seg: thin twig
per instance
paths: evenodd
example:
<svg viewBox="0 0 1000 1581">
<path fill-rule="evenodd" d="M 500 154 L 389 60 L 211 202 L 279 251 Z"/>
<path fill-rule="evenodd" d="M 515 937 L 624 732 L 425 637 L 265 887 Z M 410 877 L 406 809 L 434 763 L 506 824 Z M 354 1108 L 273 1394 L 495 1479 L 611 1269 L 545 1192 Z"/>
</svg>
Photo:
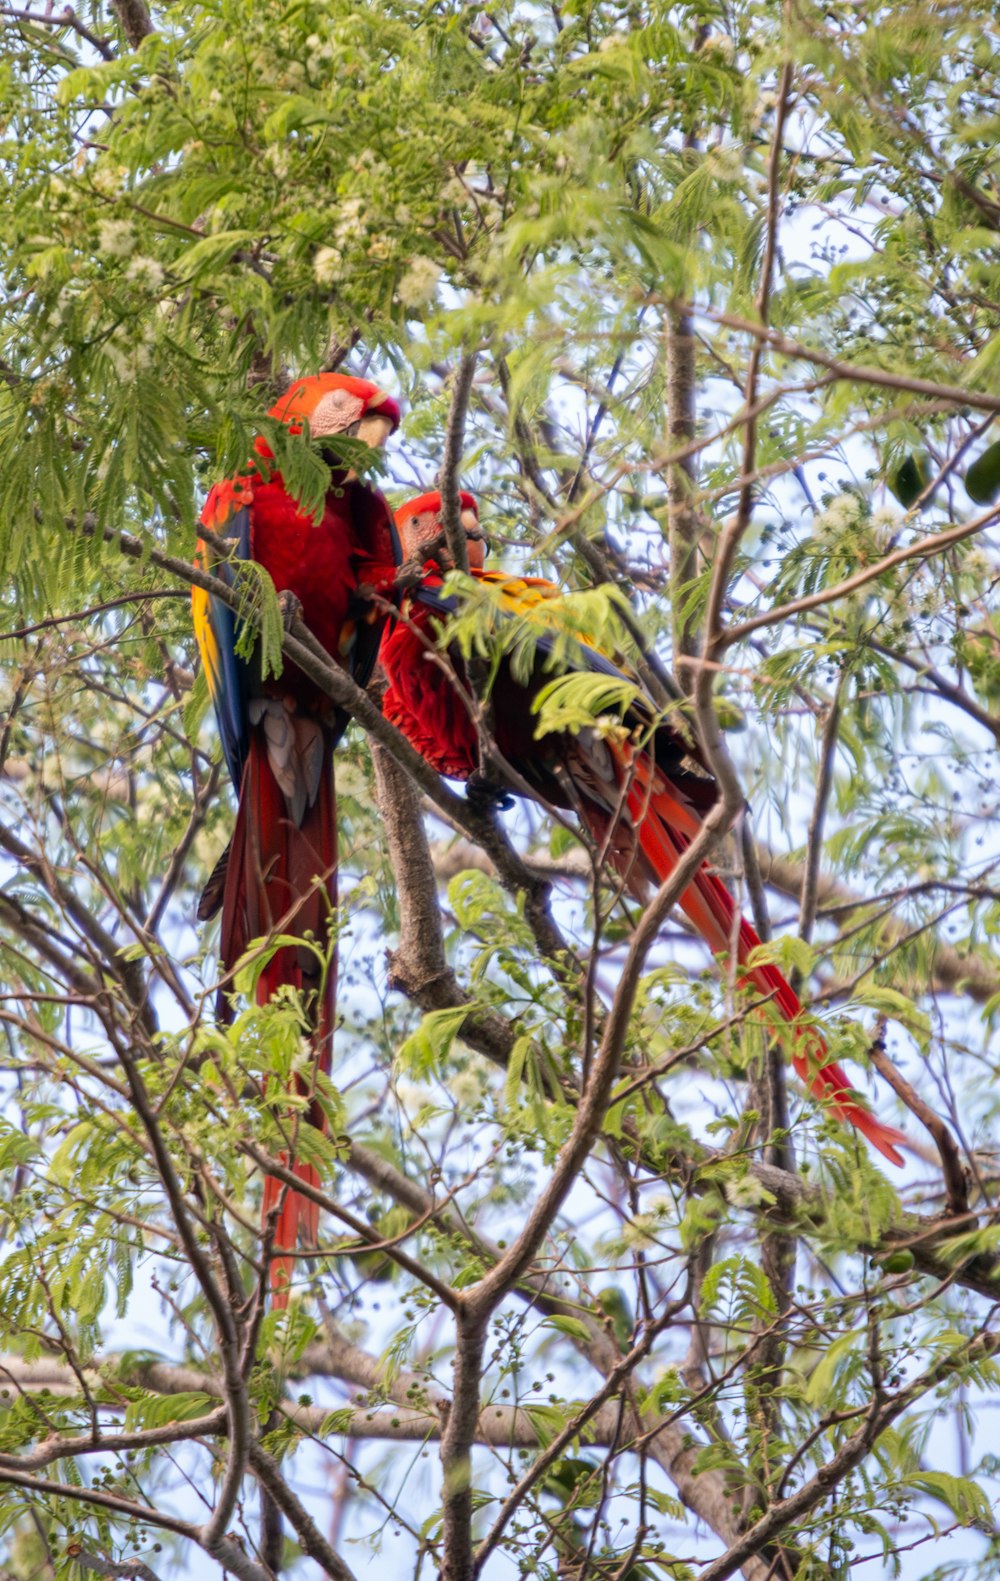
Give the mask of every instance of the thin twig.
<svg viewBox="0 0 1000 1581">
<path fill-rule="evenodd" d="M 821 742 L 820 761 L 813 807 L 809 823 L 800 902 L 799 935 L 806 943 L 811 941 L 816 919 L 818 900 L 818 888 L 824 824 L 833 780 L 833 768 L 841 717 L 841 699 L 847 676 L 842 672 L 838 678 L 834 693 L 829 705 Z"/>
<path fill-rule="evenodd" d="M 870 1045 L 869 1056 L 874 1067 L 889 1084 L 911 1112 L 929 1131 L 939 1152 L 946 1189 L 946 1206 L 948 1214 L 959 1215 L 969 1212 L 968 1189 L 968 1176 L 954 1139 L 944 1121 L 903 1076 L 887 1055 L 883 1024 Z"/>
</svg>

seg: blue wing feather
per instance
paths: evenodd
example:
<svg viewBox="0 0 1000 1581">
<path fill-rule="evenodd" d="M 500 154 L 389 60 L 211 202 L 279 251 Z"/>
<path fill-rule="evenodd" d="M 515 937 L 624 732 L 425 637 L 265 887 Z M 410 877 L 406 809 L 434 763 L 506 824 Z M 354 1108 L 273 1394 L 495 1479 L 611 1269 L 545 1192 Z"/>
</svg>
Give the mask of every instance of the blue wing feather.
<svg viewBox="0 0 1000 1581">
<path fill-rule="evenodd" d="M 577 638 L 580 656 L 588 669 L 607 676 L 634 682 L 634 678 L 599 651 L 581 638 Z M 437 590 L 423 583 L 413 596 L 425 607 L 444 618 L 456 613 L 460 603 L 455 597 L 443 594 Z M 552 655 L 557 641 L 543 632 L 536 636 L 536 650 L 543 656 Z M 514 619 L 514 615 L 507 615 L 507 619 Z"/>
<path fill-rule="evenodd" d="M 205 600 L 204 616 L 198 638 L 218 725 L 224 757 L 235 788 L 239 791 L 249 747 L 248 695 L 249 683 L 249 666 L 235 652 L 240 626 L 234 612 L 216 596 L 209 594 Z M 250 559 L 250 510 L 244 506 L 226 524 L 227 536 L 236 539 L 236 559 Z M 214 574 L 232 586 L 234 580 L 229 566 L 223 563 L 214 566 Z"/>
</svg>

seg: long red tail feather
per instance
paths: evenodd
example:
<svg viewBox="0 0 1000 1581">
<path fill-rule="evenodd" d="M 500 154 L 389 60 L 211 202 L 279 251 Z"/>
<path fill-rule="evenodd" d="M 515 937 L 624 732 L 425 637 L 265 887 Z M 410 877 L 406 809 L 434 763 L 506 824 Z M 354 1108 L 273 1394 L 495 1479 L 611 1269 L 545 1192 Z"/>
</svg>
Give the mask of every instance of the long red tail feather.
<svg viewBox="0 0 1000 1581">
<path fill-rule="evenodd" d="M 223 902 L 221 953 L 225 966 L 231 969 L 253 940 L 274 933 L 311 938 L 323 951 L 337 903 L 337 825 L 332 751 L 325 750 L 317 794 L 297 825 L 272 772 L 262 734 L 254 730 L 243 779 Z M 330 1072 L 336 1007 L 336 948 L 323 977 L 322 965 L 313 948 L 283 946 L 264 967 L 257 982 L 257 1004 L 266 1005 L 283 985 L 300 990 L 310 1001 L 314 1071 Z M 263 1220 L 280 1204 L 273 1243 L 280 1253 L 271 1263 L 272 1306 L 279 1311 L 287 1306 L 294 1250 L 300 1238 L 315 1244 L 318 1232 L 318 1205 L 270 1175 L 264 1181 Z M 327 1121 L 312 1084 L 298 1077 L 297 1091 L 313 1098 L 303 1119 L 324 1132 Z M 301 1181 L 317 1188 L 321 1182 L 315 1167 L 293 1156 L 278 1155 Z"/>
<path fill-rule="evenodd" d="M 629 765 L 631 783 L 625 801 L 645 864 L 641 864 L 637 853 L 615 845 L 610 855 L 626 878 L 644 876 L 646 863 L 659 884 L 666 880 L 700 827 L 700 817 L 675 794 L 644 753 Z M 748 965 L 748 958 L 761 942 L 753 927 L 737 913 L 734 902 L 722 881 L 703 866 L 680 898 L 679 905 L 715 954 L 731 955 L 735 941 L 737 961 L 760 994 L 772 1000 L 784 1020 L 795 1024 L 803 1011 L 799 998 L 778 967 L 772 964 Z M 906 1138 L 901 1131 L 883 1123 L 854 1098 L 848 1074 L 835 1062 L 823 1063 L 827 1048 L 817 1029 L 793 1025 L 795 1071 L 817 1098 L 828 1104 L 837 1118 L 855 1127 L 891 1162 L 902 1167 L 904 1161 L 897 1148 Z"/>
</svg>

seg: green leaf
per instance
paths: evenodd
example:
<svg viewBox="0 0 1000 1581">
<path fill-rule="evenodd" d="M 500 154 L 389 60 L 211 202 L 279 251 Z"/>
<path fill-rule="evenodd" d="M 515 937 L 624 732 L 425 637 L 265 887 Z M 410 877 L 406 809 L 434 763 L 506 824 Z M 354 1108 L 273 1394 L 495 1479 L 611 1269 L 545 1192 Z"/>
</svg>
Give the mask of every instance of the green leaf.
<svg viewBox="0 0 1000 1581">
<path fill-rule="evenodd" d="M 855 987 L 852 997 L 852 1003 L 863 1005 L 897 1022 L 913 1034 L 922 1048 L 926 1048 L 930 1043 L 931 1031 L 930 1020 L 927 1014 L 918 1010 L 911 1000 L 895 989 L 867 980 Z"/>
<path fill-rule="evenodd" d="M 835 1376 L 843 1360 L 865 1343 L 862 1331 L 852 1330 L 828 1343 L 825 1352 L 813 1370 L 806 1385 L 805 1396 L 807 1403 L 815 1407 L 829 1405 Z"/>
<path fill-rule="evenodd" d="M 1000 492 L 1000 441 L 994 443 L 981 453 L 969 467 L 965 476 L 965 488 L 970 498 L 976 503 L 982 505 L 990 503 Z"/>
<path fill-rule="evenodd" d="M 938 1471 L 917 1471 L 909 1474 L 905 1483 L 943 1502 L 961 1524 L 976 1526 L 983 1531 L 992 1532 L 994 1522 L 991 1502 L 985 1492 L 973 1478 L 961 1477 Z"/>
<path fill-rule="evenodd" d="M 242 229 L 219 232 L 204 238 L 186 249 L 174 264 L 180 278 L 190 282 L 225 265 L 239 249 L 253 243 L 256 239 L 255 231 Z"/>
<path fill-rule="evenodd" d="M 472 1002 L 466 1005 L 426 1012 L 417 1030 L 407 1038 L 398 1050 L 396 1061 L 399 1069 L 408 1075 L 421 1079 L 440 1074 L 462 1025 L 478 1007 Z"/>
<path fill-rule="evenodd" d="M 615 719 L 620 718 L 639 695 L 638 688 L 627 679 L 585 673 L 558 677 L 540 688 L 532 703 L 532 710 L 538 717 L 534 738 L 541 739 L 550 734 L 565 731 L 576 733 L 583 729 L 592 728 L 601 715 L 610 715 Z"/>
<path fill-rule="evenodd" d="M 524 1408 L 540 1444 L 544 1448 L 563 1431 L 569 1419 L 570 1412 L 550 1405 L 531 1402 L 526 1402 Z"/>
<path fill-rule="evenodd" d="M 197 1419 L 218 1409 L 220 1402 L 218 1398 L 199 1391 L 183 1391 L 173 1394 L 138 1393 L 128 1404 L 125 1416 L 126 1431 L 137 1431 L 164 1426 L 173 1422 L 181 1423 Z"/>
<path fill-rule="evenodd" d="M 578 1342 L 585 1343 L 591 1338 L 591 1332 L 586 1323 L 581 1320 L 568 1315 L 556 1314 L 546 1319 L 542 1326 L 555 1330 Z"/>
</svg>

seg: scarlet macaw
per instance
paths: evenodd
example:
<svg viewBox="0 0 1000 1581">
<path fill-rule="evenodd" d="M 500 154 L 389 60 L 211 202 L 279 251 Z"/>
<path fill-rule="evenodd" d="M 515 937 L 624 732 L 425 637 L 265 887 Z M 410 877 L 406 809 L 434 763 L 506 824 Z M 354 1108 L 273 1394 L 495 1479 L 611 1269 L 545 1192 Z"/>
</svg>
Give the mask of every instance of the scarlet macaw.
<svg viewBox="0 0 1000 1581">
<path fill-rule="evenodd" d="M 286 664 L 281 675 L 262 682 L 260 667 L 236 654 L 237 621 L 227 604 L 198 588 L 192 588 L 194 628 L 221 734 L 224 754 L 239 800 L 233 840 L 207 884 L 197 913 L 203 921 L 222 908 L 220 959 L 229 971 L 253 940 L 277 932 L 314 940 L 322 953 L 336 904 L 337 827 L 332 753 L 348 719 L 296 666 Z M 267 467 L 274 453 L 260 436 L 254 443 L 258 469 L 215 485 L 200 516 L 203 525 L 232 545 L 236 560 L 255 560 L 268 572 L 286 607 L 296 611 L 322 646 L 364 686 L 377 657 L 382 621 L 358 590 L 391 579 L 400 551 L 392 514 L 383 496 L 331 457 L 333 472 L 319 522 L 303 513 L 277 473 Z M 368 380 L 328 372 L 299 379 L 268 413 L 299 434 L 307 421 L 311 438 L 347 434 L 380 446 L 399 422 L 399 405 Z M 278 950 L 259 975 L 257 1001 L 266 1004 L 283 984 L 302 990 L 309 1004 L 315 1067 L 330 1071 L 336 988 L 335 960 L 325 971 L 315 949 L 286 946 Z M 274 1245 L 291 1252 L 300 1232 L 315 1243 L 319 1213 L 315 1204 L 267 1176 L 264 1186 L 264 1216 L 281 1200 Z M 284 1308 L 293 1259 L 285 1255 L 271 1264 L 273 1306 Z M 231 583 L 232 568 L 201 540 L 196 559 Z M 312 1097 L 307 1120 L 323 1129 L 323 1114 L 312 1085 L 299 1080 L 299 1090 Z M 295 1158 L 293 1172 L 303 1180 L 318 1186 L 317 1171 Z"/>
<path fill-rule="evenodd" d="M 553 731 L 536 740 L 533 701 L 553 675 L 545 666 L 552 645 L 541 636 L 530 676 L 518 679 L 508 659 L 500 661 L 491 690 L 494 741 L 500 753 L 542 801 L 576 811 L 599 846 L 607 840 L 609 858 L 635 895 L 667 879 L 717 798 L 716 785 L 699 756 L 679 732 L 654 719 L 655 706 L 640 695 L 626 708 L 623 721 L 629 731 Z M 435 627 L 455 604 L 442 596 L 441 496 L 435 491 L 408 502 L 395 513 L 406 561 L 424 559 L 422 580 L 402 606 L 401 619 L 383 637 L 380 660 L 389 684 L 383 700 L 384 713 L 440 773 L 467 781 L 479 772 L 480 757 L 478 732 L 458 686 L 428 654 L 435 651 Z M 734 901 L 720 878 L 703 865 L 678 903 L 715 954 L 730 955 L 735 936 L 738 962 L 759 993 L 772 1001 L 783 1019 L 793 1024 L 803 1011 L 799 998 L 775 964 L 748 965 L 748 958 L 761 942 L 751 925 L 737 913 Z M 827 1048 L 816 1030 L 796 1030 L 793 1056 L 797 1073 L 840 1120 L 854 1125 L 894 1164 L 904 1163 L 897 1148 L 904 1134 L 880 1121 L 853 1096 L 847 1074 L 836 1063 L 822 1063 Z M 543 579 L 515 578 L 483 569 L 484 547 L 474 497 L 460 495 L 461 521 L 467 532 L 470 575 L 497 590 L 500 606 L 514 613 L 560 599 L 559 588 Z M 589 644 L 578 644 L 579 668 L 627 681 L 635 679 Z M 463 685 L 467 680 L 460 655 L 451 650 L 449 657 Z"/>
</svg>

